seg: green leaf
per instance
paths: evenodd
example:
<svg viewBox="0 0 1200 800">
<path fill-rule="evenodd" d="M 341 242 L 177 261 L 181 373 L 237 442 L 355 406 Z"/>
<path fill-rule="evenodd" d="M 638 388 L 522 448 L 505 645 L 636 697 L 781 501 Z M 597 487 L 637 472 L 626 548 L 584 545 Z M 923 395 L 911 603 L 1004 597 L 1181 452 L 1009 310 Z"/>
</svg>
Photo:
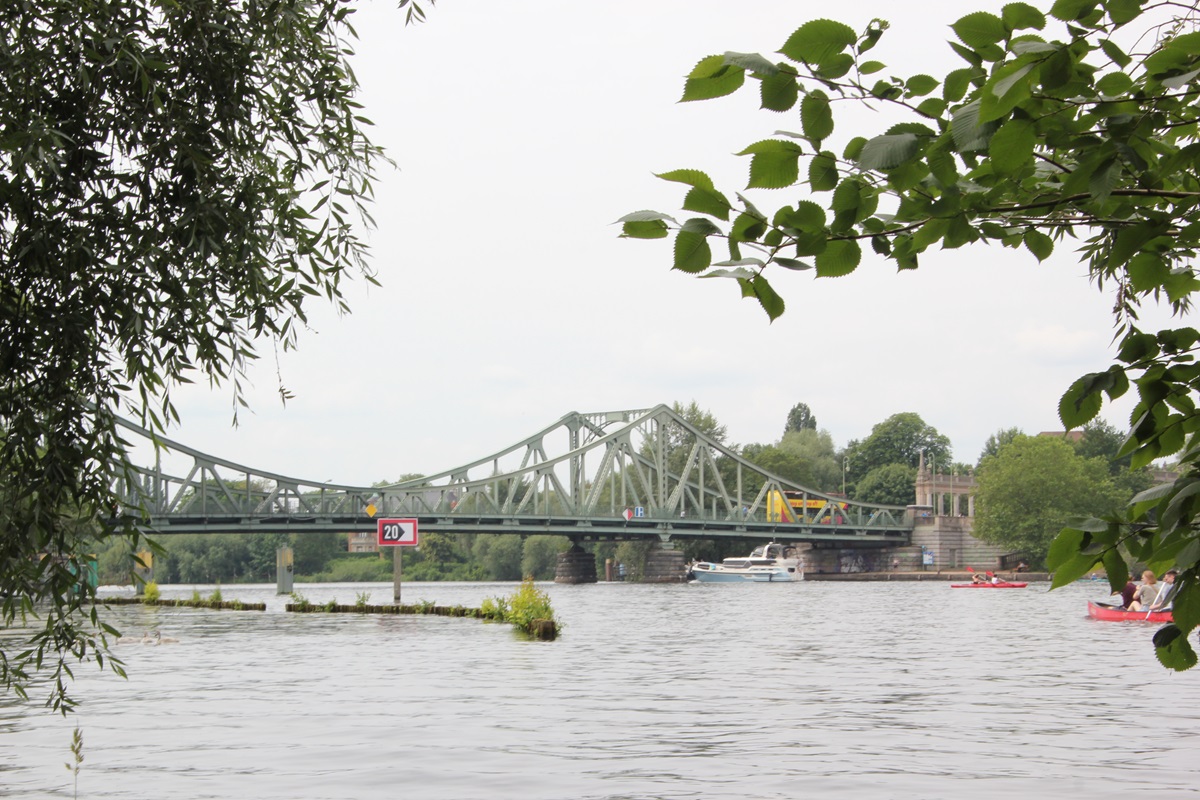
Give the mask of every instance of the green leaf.
<svg viewBox="0 0 1200 800">
<path fill-rule="evenodd" d="M 1071 528 L 1065 528 L 1058 533 L 1051 543 L 1047 551 L 1046 562 L 1047 568 L 1051 571 L 1056 571 L 1064 564 L 1077 556 L 1080 552 L 1087 538 L 1083 529 Z"/>
<path fill-rule="evenodd" d="M 1046 19 L 1043 13 L 1035 7 L 1022 2 L 1016 2 L 1005 5 L 1002 9 L 1002 18 L 1004 23 L 1009 30 L 1029 29 L 1042 30 L 1046 24 Z"/>
<path fill-rule="evenodd" d="M 917 111 L 928 118 L 935 119 L 939 119 L 944 115 L 947 105 L 946 101 L 939 98 L 927 98 L 917 105 Z"/>
<path fill-rule="evenodd" d="M 878 136 L 867 141 L 859 155 L 858 164 L 864 170 L 887 170 L 895 168 L 916 157 L 920 149 L 920 141 L 916 135 L 909 133 Z"/>
<path fill-rule="evenodd" d="M 819 204 L 808 200 L 798 202 L 791 215 L 790 226 L 803 230 L 811 231 L 816 230 L 824 230 L 826 219 L 825 209 Z"/>
<path fill-rule="evenodd" d="M 625 215 L 617 221 L 623 224 L 622 237 L 631 238 L 650 239 L 665 238 L 668 234 L 668 228 L 667 221 L 676 222 L 671 216 L 656 211 L 644 210 Z"/>
<path fill-rule="evenodd" d="M 628 238 L 651 239 L 664 238 L 668 236 L 668 226 L 663 221 L 628 221 L 623 224 L 622 236 Z"/>
<path fill-rule="evenodd" d="M 981 103 L 978 120 L 985 122 L 998 119 L 1008 114 L 1016 105 L 1029 97 L 1031 92 L 1031 81 L 1029 77 L 1036 64 L 1015 62 L 998 68 L 990 80 L 986 83 L 981 94 Z"/>
<path fill-rule="evenodd" d="M 919 74 L 911 77 L 905 82 L 906 97 L 915 97 L 927 95 L 940 85 L 939 81 L 931 76 L 923 74 Z"/>
<path fill-rule="evenodd" d="M 835 80 L 844 76 L 854 67 L 854 57 L 846 53 L 842 53 L 833 56 L 818 65 L 814 73 L 825 79 Z"/>
<path fill-rule="evenodd" d="M 1032 167 L 1036 133 L 1033 123 L 1023 119 L 1011 119 L 1000 126 L 990 141 L 988 149 L 994 171 L 1000 175 L 1012 175 L 1027 167 Z"/>
<path fill-rule="evenodd" d="M 1108 97 L 1117 97 L 1123 95 L 1131 89 L 1133 85 L 1133 80 L 1127 73 L 1121 72 L 1113 72 L 1105 75 L 1096 81 L 1095 88 L 1102 95 Z"/>
<path fill-rule="evenodd" d="M 758 274 L 756 270 L 747 269 L 739 267 L 734 269 L 714 269 L 698 276 L 703 279 L 712 278 L 730 278 L 740 280 L 752 280 Z"/>
<path fill-rule="evenodd" d="M 990 139 L 999 126 L 995 121 L 981 122 L 979 114 L 980 102 L 976 100 L 961 107 L 953 112 L 951 123 L 951 131 L 957 151 L 961 153 L 968 153 L 987 149 L 990 143 Z"/>
<path fill-rule="evenodd" d="M 732 94 L 744 84 L 745 70 L 739 67 L 727 65 L 723 56 L 709 56 L 699 62 L 685 82 L 685 87 L 681 102 L 687 102 L 714 98 Z"/>
<path fill-rule="evenodd" d="M 687 273 L 700 273 L 710 266 L 712 259 L 711 250 L 705 234 L 696 231 L 681 229 L 676 236 L 674 248 L 674 263 L 673 268 Z"/>
<path fill-rule="evenodd" d="M 1024 55 L 1032 53 L 1037 54 L 1056 52 L 1060 49 L 1058 46 L 1036 39 L 1023 38 L 1012 43 L 1011 50 L 1015 55 Z"/>
<path fill-rule="evenodd" d="M 1175 624 L 1168 624 L 1156 632 L 1153 638 L 1157 658 L 1163 666 L 1178 671 L 1186 671 L 1197 664 L 1197 655 L 1189 643 L 1187 638 Z"/>
<path fill-rule="evenodd" d="M 965 95 L 969 87 L 972 77 L 976 74 L 976 70 L 971 68 L 961 68 L 947 74 L 943 84 L 943 98 L 949 103 L 959 102 Z"/>
<path fill-rule="evenodd" d="M 814 191 L 832 191 L 837 185 L 839 177 L 836 156 L 828 151 L 823 151 L 810 161 L 809 170 L 809 178 L 810 188 Z"/>
<path fill-rule="evenodd" d="M 1122 168 L 1121 162 L 1114 157 L 1100 165 L 1092 174 L 1089 180 L 1089 194 L 1096 203 L 1103 204 L 1108 200 L 1114 188 L 1119 184 Z"/>
<path fill-rule="evenodd" d="M 795 76 L 785 72 L 780 72 L 762 79 L 760 89 L 761 107 L 768 110 L 783 112 L 793 108 L 798 98 L 798 86 Z"/>
<path fill-rule="evenodd" d="M 767 227 L 765 221 L 755 214 L 743 212 L 736 217 L 730 231 L 730 238 L 736 241 L 747 242 L 757 241 L 765 232 Z"/>
<path fill-rule="evenodd" d="M 731 205 L 725 196 L 718 191 L 701 187 L 695 187 L 686 194 L 682 208 L 691 211 L 708 214 L 723 220 L 728 221 Z"/>
<path fill-rule="evenodd" d="M 979 11 L 967 15 L 961 18 L 951 26 L 961 42 L 969 47 L 976 50 L 990 44 L 994 44 L 1004 40 L 1009 34 L 1001 18 L 988 12 Z"/>
<path fill-rule="evenodd" d="M 783 188 L 793 185 L 799 177 L 798 159 L 802 152 L 800 146 L 792 142 L 777 140 L 763 140 L 752 144 L 737 155 L 752 155 L 748 188 Z"/>
<path fill-rule="evenodd" d="M 830 240 L 824 251 L 815 256 L 817 275 L 821 277 L 838 277 L 846 275 L 854 271 L 861 261 L 861 248 L 856 240 Z"/>
<path fill-rule="evenodd" d="M 786 258 L 777 256 L 771 262 L 788 269 L 799 271 L 810 270 L 814 268 L 812 264 L 794 259 Z"/>
<path fill-rule="evenodd" d="M 1026 248 L 1041 262 L 1047 258 L 1052 254 L 1054 247 L 1053 241 L 1051 237 L 1031 227 L 1023 236 L 1023 242 Z"/>
<path fill-rule="evenodd" d="M 1181 88 L 1195 80 L 1200 74 L 1200 69 L 1195 69 L 1181 74 L 1161 79 L 1162 86 L 1167 89 L 1176 89 Z"/>
<path fill-rule="evenodd" d="M 782 46 L 779 52 L 793 61 L 806 62 L 810 64 L 821 64 L 826 62 L 833 56 L 841 53 L 856 42 L 858 38 L 854 30 L 843 23 L 825 19 L 818 19 L 807 22 L 795 31 Z"/>
<path fill-rule="evenodd" d="M 656 174 L 656 177 L 667 181 L 683 183 L 690 186 L 712 190 L 715 188 L 712 179 L 705 173 L 699 170 L 683 169 Z"/>
<path fill-rule="evenodd" d="M 752 288 L 753 293 L 768 316 L 770 320 L 774 320 L 783 314 L 785 310 L 784 300 L 777 294 L 764 275 L 760 274 L 754 276 L 749 282 Z"/>
<path fill-rule="evenodd" d="M 1139 292 L 1148 292 L 1162 286 L 1170 274 L 1170 268 L 1161 256 L 1154 252 L 1142 251 L 1133 256 L 1127 265 L 1127 271 L 1134 289 Z"/>
<path fill-rule="evenodd" d="M 1050 10 L 1051 15 L 1064 22 L 1070 22 L 1080 19 L 1093 11 L 1097 5 L 1096 0 L 1056 0 Z"/>
<path fill-rule="evenodd" d="M 880 71 L 885 68 L 885 64 L 878 61 L 867 61 L 859 65 L 859 73 L 863 75 L 873 74 Z"/>
<path fill-rule="evenodd" d="M 1101 409 L 1103 401 L 1101 394 L 1093 388 L 1092 383 L 1089 379 L 1095 376 L 1090 375 L 1075 381 L 1059 401 L 1059 416 L 1064 426 L 1068 430 L 1080 427 L 1094 419 Z"/>
<path fill-rule="evenodd" d="M 741 53 L 729 51 L 723 54 L 724 64 L 735 66 L 749 71 L 753 74 L 763 77 L 777 75 L 781 71 L 778 66 L 757 53 Z"/>
<path fill-rule="evenodd" d="M 818 148 L 821 141 L 831 135 L 834 129 L 834 122 L 828 98 L 822 91 L 812 91 L 801 100 L 801 120 L 802 128 L 807 138 Z"/>
<path fill-rule="evenodd" d="M 1139 17 L 1142 13 L 1147 0 L 1106 0 L 1104 6 L 1113 22 L 1118 26 L 1124 25 Z"/>
<path fill-rule="evenodd" d="M 1119 67 L 1125 68 L 1133 61 L 1117 44 L 1108 39 L 1101 41 L 1100 45 L 1103 52 Z"/>
</svg>

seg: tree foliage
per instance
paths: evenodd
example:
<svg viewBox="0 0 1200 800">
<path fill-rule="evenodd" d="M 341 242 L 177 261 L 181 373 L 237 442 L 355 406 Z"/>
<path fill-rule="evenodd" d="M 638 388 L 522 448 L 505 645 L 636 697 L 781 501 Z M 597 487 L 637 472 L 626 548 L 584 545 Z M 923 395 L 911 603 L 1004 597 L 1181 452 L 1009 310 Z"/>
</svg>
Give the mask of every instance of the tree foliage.
<svg viewBox="0 0 1200 800">
<path fill-rule="evenodd" d="M 681 222 L 664 212 L 639 211 L 622 218 L 624 237 L 674 239 L 674 267 L 686 273 L 735 280 L 743 297 L 753 297 L 773 320 L 786 306 L 769 279 L 780 269 L 813 271 L 819 278 L 846 275 L 866 258 L 887 259 L 901 269 L 915 269 L 926 251 L 990 243 L 1042 261 L 1067 242 L 1075 248 L 1097 285 L 1114 294 L 1118 352 L 1115 364 L 1076 380 L 1060 400 L 1059 415 L 1068 430 L 1094 420 L 1105 402 L 1136 388 L 1138 398 L 1122 453 L 1135 471 L 1156 459 L 1179 454 L 1180 476 L 1173 484 L 1142 493 L 1127 510 L 1065 530 L 1048 557 L 1061 585 L 1103 564 L 1115 588 L 1126 579 L 1124 554 L 1157 568 L 1178 567 L 1174 623 L 1155 636 L 1159 659 L 1172 668 L 1187 669 L 1198 660 L 1186 637 L 1200 622 L 1200 467 L 1200 415 L 1195 408 L 1200 372 L 1194 358 L 1200 335 L 1193 327 L 1143 332 L 1137 319 L 1140 303 L 1161 300 L 1182 313 L 1200 285 L 1191 262 L 1200 243 L 1200 91 L 1200 14 L 1194 5 L 1126 0 L 1056 0 L 1045 10 L 1023 2 L 1007 3 L 999 13 L 969 12 L 950 25 L 960 66 L 940 76 L 892 71 L 869 53 L 890 27 L 877 19 L 860 32 L 829 18 L 806 21 L 781 43 L 781 61 L 733 51 L 701 59 L 685 80 L 683 101 L 715 99 L 756 83 L 764 110 L 794 113 L 799 127 L 749 144 L 739 155 L 749 158 L 749 190 L 800 187 L 802 199 L 762 210 L 746 195 L 722 190 L 700 169 L 676 169 L 659 176 L 687 187 L 682 209 L 695 214 Z M 852 135 L 838 153 L 833 148 L 837 111 L 857 103 L 892 112 L 870 135 Z M 727 252 L 714 257 L 714 243 Z"/>
<path fill-rule="evenodd" d="M 982 463 L 983 459 L 989 456 L 997 455 L 1001 449 L 1019 437 L 1024 435 L 1020 429 L 1012 426 L 1011 428 L 1001 429 L 988 437 L 981 452 L 978 463 Z"/>
<path fill-rule="evenodd" d="M 857 482 L 854 495 L 855 499 L 863 502 L 893 505 L 911 505 L 915 500 L 915 485 L 916 471 L 915 467 L 900 463 L 891 463 L 873 469 Z"/>
<path fill-rule="evenodd" d="M 873 426 L 871 434 L 863 440 L 849 442 L 844 455 L 849 458 L 849 473 L 853 479 L 858 480 L 874 470 L 887 465 L 899 464 L 914 468 L 918 465 L 921 454 L 925 454 L 926 464 L 942 464 L 948 467 L 950 463 L 951 448 L 949 439 L 924 421 L 919 415 L 913 412 L 901 412 Z"/>
<path fill-rule="evenodd" d="M 235 407 L 243 402 L 241 379 L 262 337 L 290 349 L 312 298 L 323 298 L 342 308 L 342 280 L 357 271 L 370 279 L 359 234 L 380 153 L 364 134 L 367 122 L 354 99 L 358 84 L 347 62 L 349 0 L 282 0 L 277 3 L 126 0 L 82 4 L 65 0 L 23 0 L 0 4 L 0 385 L 0 483 L 5 493 L 0 544 L 0 606 L 6 626 L 36 610 L 43 624 L 25 642 L 7 638 L 0 653 L 0 685 L 24 695 L 34 669 L 46 663 L 54 670 L 50 702 L 66 711 L 68 661 L 106 658 L 97 616 L 80 617 L 90 606 L 90 590 L 76 591 L 81 552 L 80 520 L 101 519 L 100 537 L 133 532 L 137 515 L 114 519 L 112 484 L 122 474 L 123 446 L 112 419 L 121 407 L 157 431 L 177 417 L 168 394 L 181 381 L 231 382 Z"/>
<path fill-rule="evenodd" d="M 804 403 L 798 403 L 789 411 L 785 426 L 784 434 L 801 431 L 807 429 L 817 430 L 817 423 L 816 419 L 808 405 Z"/>
<path fill-rule="evenodd" d="M 1045 557 L 1052 541 L 1072 517 L 1102 513 L 1129 498 L 1113 483 L 1103 458 L 1083 458 L 1063 438 L 1046 436 L 1018 436 L 994 455 L 985 457 L 977 472 L 976 511 L 973 534 L 983 541 L 1008 547 L 1014 552 L 1021 552 L 1040 563 Z"/>
</svg>

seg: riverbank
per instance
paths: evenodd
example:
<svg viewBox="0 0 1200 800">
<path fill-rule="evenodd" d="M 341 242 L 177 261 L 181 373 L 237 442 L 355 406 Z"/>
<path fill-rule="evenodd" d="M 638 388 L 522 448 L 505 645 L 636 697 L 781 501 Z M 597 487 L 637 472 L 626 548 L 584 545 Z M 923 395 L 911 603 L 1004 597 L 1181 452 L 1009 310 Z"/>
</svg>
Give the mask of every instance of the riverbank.
<svg viewBox="0 0 1200 800">
<path fill-rule="evenodd" d="M 806 572 L 805 581 L 855 582 L 896 581 L 917 581 L 967 583 L 972 581 L 972 573 L 955 570 L 903 571 L 840 573 L 818 573 Z M 1014 573 L 1010 571 L 995 572 L 1002 580 L 1020 582 L 1048 582 L 1052 579 L 1050 573 L 1028 572 Z M 980 574 L 983 570 L 978 570 L 973 574 Z"/>
</svg>

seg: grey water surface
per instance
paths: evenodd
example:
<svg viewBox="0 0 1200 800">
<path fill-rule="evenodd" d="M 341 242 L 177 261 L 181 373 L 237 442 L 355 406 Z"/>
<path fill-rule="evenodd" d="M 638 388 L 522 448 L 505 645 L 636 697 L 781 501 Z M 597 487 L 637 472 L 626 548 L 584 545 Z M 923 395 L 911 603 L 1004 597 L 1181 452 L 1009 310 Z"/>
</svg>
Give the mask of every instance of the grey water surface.
<svg viewBox="0 0 1200 800">
<path fill-rule="evenodd" d="M 1050 593 L 1046 583 L 1019 590 L 952 590 L 946 582 L 810 583 L 780 585 L 543 585 L 566 628 L 558 642 L 524 641 L 505 625 L 460 618 L 286 613 L 272 586 L 222 586 L 223 599 L 269 603 L 266 613 L 113 606 L 107 616 L 128 635 L 156 629 L 180 642 L 158 646 L 118 645 L 129 679 L 90 667 L 77 670 L 78 713 L 63 719 L 31 700 L 0 699 L 0 796 L 20 798 L 448 798 L 606 798 L 945 798 L 1126 797 L 1143 790 L 1168 798 L 1200 795 L 1200 669 L 1177 675 L 1158 666 L 1149 640 L 1156 626 L 1088 620 L 1085 600 L 1107 595 L 1104 583 L 1079 583 Z M 511 594 L 515 584 L 407 584 L 403 600 L 478 606 L 484 598 Z M 351 603 L 368 591 L 371 603 L 390 603 L 390 584 L 298 585 L 309 601 Z M 75 724 L 82 730 L 84 760 L 76 777 L 67 767 Z M 190 597 L 195 586 L 163 587 L 163 597 Z"/>
</svg>

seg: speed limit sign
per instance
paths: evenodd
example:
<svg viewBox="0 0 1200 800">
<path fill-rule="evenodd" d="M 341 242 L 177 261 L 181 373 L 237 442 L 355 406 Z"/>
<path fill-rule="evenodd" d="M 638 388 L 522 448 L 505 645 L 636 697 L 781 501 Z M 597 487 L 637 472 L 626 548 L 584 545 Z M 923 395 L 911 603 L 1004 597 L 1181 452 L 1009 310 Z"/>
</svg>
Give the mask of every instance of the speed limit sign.
<svg viewBox="0 0 1200 800">
<path fill-rule="evenodd" d="M 417 518 L 407 518 L 405 519 L 381 519 L 377 521 L 377 545 L 382 546 L 417 546 L 418 540 Z"/>
</svg>

